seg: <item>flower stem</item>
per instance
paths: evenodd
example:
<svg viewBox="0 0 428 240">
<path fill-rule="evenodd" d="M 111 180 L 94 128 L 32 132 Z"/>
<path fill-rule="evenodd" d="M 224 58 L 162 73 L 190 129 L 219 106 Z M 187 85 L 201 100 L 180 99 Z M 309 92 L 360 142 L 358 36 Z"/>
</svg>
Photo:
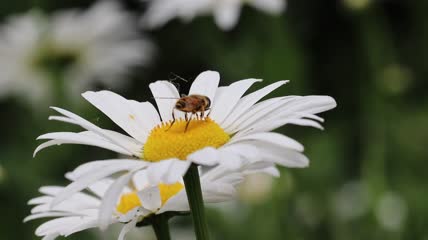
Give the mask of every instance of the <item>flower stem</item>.
<svg viewBox="0 0 428 240">
<path fill-rule="evenodd" d="M 185 188 L 188 198 L 190 208 L 193 219 L 196 237 L 197 240 L 207 240 L 209 239 L 207 223 L 205 217 L 204 209 L 204 205 L 201 188 L 200 180 L 197 165 L 192 164 L 187 172 L 184 177 Z"/>
<path fill-rule="evenodd" d="M 156 216 L 155 216 L 152 222 L 152 224 L 157 240 L 169 240 L 171 239 L 170 234 L 168 222 L 168 217 L 163 214 L 161 214 Z"/>
</svg>

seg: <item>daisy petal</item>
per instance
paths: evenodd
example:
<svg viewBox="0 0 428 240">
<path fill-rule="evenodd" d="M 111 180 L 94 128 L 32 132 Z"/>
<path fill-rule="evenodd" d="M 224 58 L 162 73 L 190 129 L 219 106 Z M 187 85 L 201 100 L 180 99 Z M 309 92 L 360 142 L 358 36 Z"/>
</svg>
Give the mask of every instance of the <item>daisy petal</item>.
<svg viewBox="0 0 428 240">
<path fill-rule="evenodd" d="M 134 218 L 133 220 L 124 225 L 124 226 L 121 231 L 119 235 L 118 240 L 124 240 L 127 233 L 129 232 L 135 227 L 138 220 L 138 218 Z"/>
<path fill-rule="evenodd" d="M 82 221 L 77 225 L 67 229 L 63 231 L 62 235 L 65 237 L 67 237 L 72 234 L 84 230 L 92 228 L 95 228 L 97 225 L 97 220 L 94 218 L 87 218 L 86 221 Z"/>
<path fill-rule="evenodd" d="M 286 167 L 301 168 L 307 167 L 309 165 L 309 161 L 307 157 L 301 153 L 297 151 L 282 147 L 275 146 L 271 144 L 267 144 L 260 141 L 259 147 L 263 148 L 265 151 L 261 151 L 262 159 L 266 161 L 270 161 L 275 163 Z"/>
<path fill-rule="evenodd" d="M 278 81 L 250 94 L 247 95 L 240 99 L 238 103 L 235 106 L 233 110 L 225 120 L 221 126 L 225 129 L 231 124 L 239 118 L 242 114 L 246 112 L 257 102 L 265 96 L 279 87 L 287 83 L 289 81 Z"/>
<path fill-rule="evenodd" d="M 139 103 L 135 101 L 130 101 L 115 93 L 108 91 L 93 92 L 89 91 L 82 94 L 83 97 L 105 114 L 114 122 L 123 129 L 130 135 L 142 143 L 146 141 L 147 136 L 152 128 L 160 122 L 157 112 L 151 104 L 146 102 L 144 103 Z"/>
<path fill-rule="evenodd" d="M 195 94 L 207 96 L 211 101 L 214 101 L 214 99 L 218 85 L 220 80 L 220 76 L 218 72 L 214 71 L 206 71 L 199 74 L 194 81 L 189 91 L 189 95 Z"/>
<path fill-rule="evenodd" d="M 44 204 L 49 202 L 54 198 L 50 196 L 40 196 L 42 197 L 37 197 L 32 199 L 27 202 L 28 205 L 33 205 Z"/>
<path fill-rule="evenodd" d="M 254 7 L 271 14 L 280 14 L 285 9 L 286 5 L 286 1 L 284 0 L 250 0 L 249 3 Z"/>
<path fill-rule="evenodd" d="M 137 168 L 143 168 L 148 165 L 148 163 L 143 161 L 138 160 L 124 159 L 114 159 L 110 160 L 101 160 L 85 163 L 77 167 L 76 169 L 69 173 L 67 175 L 68 178 L 73 181 L 85 175 L 91 174 L 92 172 L 96 172 L 100 169 L 103 169 L 108 166 L 122 168 L 120 167 L 128 166 L 126 167 L 130 169 Z"/>
<path fill-rule="evenodd" d="M 242 80 L 234 83 L 227 87 L 221 87 L 217 90 L 216 95 L 214 101 L 212 105 L 212 109 L 209 116 L 221 125 L 223 121 L 229 114 L 238 102 L 244 93 L 256 82 L 263 81 L 259 79 L 245 79 L 247 80 Z"/>
<path fill-rule="evenodd" d="M 39 213 L 33 214 L 27 217 L 23 220 L 24 223 L 35 219 L 50 217 L 59 217 L 72 216 L 76 215 L 75 213 L 57 212 L 42 212 L 44 213 Z"/>
<path fill-rule="evenodd" d="M 65 230 L 71 226 L 74 226 L 82 224 L 92 220 L 91 218 L 85 217 L 62 217 L 64 218 L 59 218 L 51 220 L 43 224 L 36 229 L 36 234 L 37 236 L 41 236 L 53 234 L 57 234 L 64 235 Z"/>
<path fill-rule="evenodd" d="M 232 29 L 236 24 L 239 18 L 241 9 L 241 0 L 231 0 L 227 1 L 219 1 L 215 4 L 217 5 L 215 9 L 214 10 L 214 16 L 216 24 L 223 30 L 227 31 L 228 30 Z"/>
<path fill-rule="evenodd" d="M 172 184 L 180 180 L 184 175 L 187 171 L 191 163 L 190 161 L 184 161 L 177 159 L 171 159 L 165 160 L 159 162 L 153 163 L 148 166 L 147 171 L 148 180 L 150 185 L 156 185 L 160 182 L 163 182 L 167 184 Z"/>
<path fill-rule="evenodd" d="M 98 219 L 98 224 L 101 230 L 105 230 L 111 222 L 112 218 L 112 215 L 115 209 L 114 208 L 120 195 L 124 188 L 124 186 L 128 184 L 134 173 L 135 172 L 130 172 L 123 175 L 116 180 L 109 188 L 106 192 L 103 198 L 100 208 Z"/>
<path fill-rule="evenodd" d="M 238 134 L 242 134 L 238 131 L 248 128 L 253 128 L 253 125 L 262 121 L 265 121 L 270 114 L 274 115 L 279 113 L 279 109 L 286 104 L 296 98 L 292 96 L 286 97 L 279 97 L 266 100 L 258 103 L 252 106 L 248 111 L 244 113 L 235 121 L 224 130 L 230 133 L 238 132 Z"/>
<path fill-rule="evenodd" d="M 184 189 L 179 192 L 167 200 L 165 203 L 156 214 L 161 214 L 165 212 L 172 211 L 189 211 L 190 209 L 188 203 L 187 194 L 186 196 L 186 192 Z"/>
<path fill-rule="evenodd" d="M 238 143 L 244 141 L 260 141 L 268 143 L 275 145 L 278 145 L 292 149 L 302 152 L 305 148 L 300 143 L 293 139 L 281 134 L 272 132 L 258 132 L 260 133 L 255 133 L 247 135 L 243 137 L 239 137 L 235 139 L 232 139 L 229 144 Z"/>
<path fill-rule="evenodd" d="M 158 107 L 159 112 L 163 122 L 166 122 L 172 120 L 172 112 L 174 108 L 175 104 L 180 97 L 180 96 L 175 86 L 171 83 L 167 81 L 157 81 L 150 84 L 149 87 L 155 100 Z M 176 118 L 183 118 L 184 114 L 180 112 L 176 112 Z"/>
<path fill-rule="evenodd" d="M 128 155 L 133 153 L 126 151 L 122 148 L 112 143 L 89 131 L 77 133 L 71 132 L 58 132 L 45 134 L 38 137 L 37 139 L 51 139 L 51 141 L 46 142 L 38 146 L 34 152 L 33 157 L 40 151 L 45 148 L 56 145 L 67 144 L 80 144 L 100 147 L 123 154 Z"/>
<path fill-rule="evenodd" d="M 213 166 L 219 163 L 219 155 L 217 149 L 211 147 L 207 147 L 203 149 L 191 154 L 187 157 L 187 160 L 197 164 L 200 165 L 209 166 Z"/>
<path fill-rule="evenodd" d="M 41 239 L 43 240 L 52 240 L 56 239 L 59 235 L 60 234 L 49 234 L 51 235 L 46 235 L 46 236 Z"/>
<path fill-rule="evenodd" d="M 145 209 L 152 211 L 150 212 L 155 212 L 160 208 L 162 203 L 161 200 L 160 190 L 158 186 L 151 186 L 153 187 L 148 187 L 137 193 L 140 200 L 140 201 Z"/>
<path fill-rule="evenodd" d="M 77 115 L 64 109 L 59 108 L 55 107 L 51 107 L 51 108 L 67 117 L 71 119 L 70 123 L 71 122 L 73 122 L 78 125 L 84 128 L 97 134 L 115 144 L 121 147 L 125 150 L 132 152 L 131 150 L 127 149 L 126 144 L 122 143 L 120 140 L 116 139 L 114 135 L 108 134 L 111 133 L 107 131 L 103 129 L 102 129 L 88 121 Z"/>
<path fill-rule="evenodd" d="M 112 165 L 97 169 L 82 176 L 75 181 L 70 184 L 61 191 L 55 198 L 52 202 L 52 206 L 54 206 L 65 200 L 75 193 L 84 189 L 91 185 L 92 183 L 96 182 L 101 179 L 111 175 L 117 173 L 124 171 L 130 171 L 138 169 L 141 166 L 133 164 L 127 164 L 123 163 L 120 165 Z"/>
</svg>

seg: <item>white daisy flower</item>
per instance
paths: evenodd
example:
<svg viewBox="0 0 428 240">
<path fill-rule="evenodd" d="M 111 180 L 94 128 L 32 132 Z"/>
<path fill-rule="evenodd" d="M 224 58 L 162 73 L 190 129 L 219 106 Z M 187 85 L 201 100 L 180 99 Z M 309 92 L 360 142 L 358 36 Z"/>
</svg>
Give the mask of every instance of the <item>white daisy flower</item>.
<svg viewBox="0 0 428 240">
<path fill-rule="evenodd" d="M 68 187 L 48 186 L 40 188 L 41 196 L 30 200 L 29 205 L 37 205 L 31 210 L 31 214 L 24 221 L 42 218 L 54 218 L 39 226 L 36 231 L 36 236 L 42 236 L 46 239 L 53 239 L 59 236 L 67 236 L 79 231 L 100 226 L 104 229 L 112 224 L 119 223 L 125 224 L 122 229 L 118 239 L 124 239 L 126 233 L 135 227 L 150 224 L 157 215 L 162 214 L 168 218 L 189 211 L 187 197 L 184 185 L 181 181 L 171 184 L 160 183 L 154 186 L 149 185 L 146 169 L 125 174 L 117 178 L 104 177 L 86 185 L 86 191 L 73 191 L 71 186 L 77 182 L 72 182 Z M 236 192 L 236 185 L 242 180 L 244 171 L 234 172 L 218 167 L 201 174 L 201 184 L 204 201 L 208 203 L 214 203 L 226 201 L 232 199 Z M 103 161 L 104 168 L 100 168 L 99 162 L 92 162 L 80 166 L 74 171 L 66 175 L 70 180 L 81 181 L 82 176 L 97 175 L 97 170 L 101 171 L 109 166 Z M 66 191 L 71 195 L 59 204 L 52 206 L 55 198 Z M 123 164 L 130 164 L 140 160 L 131 160 Z"/>
<path fill-rule="evenodd" d="M 31 101 L 39 102 L 48 100 L 56 86 L 62 86 L 62 91 L 68 93 L 72 96 L 89 88 L 96 82 L 102 83 L 107 87 L 119 87 L 124 85 L 123 77 L 128 73 L 130 68 L 147 63 L 152 51 L 152 45 L 138 35 L 135 19 L 119 7 L 117 3 L 110 1 L 104 1 L 93 6 L 85 12 L 73 10 L 59 12 L 50 17 L 32 11 L 26 14 L 10 17 L 4 25 L 0 27 L 0 64 L 2 71 L 0 75 L 0 97 L 16 94 Z"/>
<path fill-rule="evenodd" d="M 336 104 L 333 98 L 326 96 L 292 96 L 278 97 L 261 101 L 266 95 L 286 83 L 288 81 L 278 81 L 252 93 L 242 96 L 259 79 L 247 79 L 236 82 L 226 87 L 218 87 L 220 75 L 213 71 L 205 71 L 197 77 L 190 88 L 189 96 L 202 95 L 209 99 L 209 110 L 188 116 L 191 122 L 186 121 L 186 114 L 173 108 L 182 107 L 177 100 L 181 97 L 174 85 L 167 81 L 158 81 L 149 85 L 158 107 L 159 113 L 151 103 L 128 100 L 112 92 L 106 91 L 84 93 L 83 97 L 105 114 L 131 136 L 100 128 L 75 114 L 60 108 L 52 108 L 63 116 L 51 116 L 50 119 L 78 125 L 87 130 L 82 132 L 57 132 L 40 135 L 38 139 L 49 140 L 38 147 L 34 154 L 47 147 L 62 144 L 80 144 L 96 146 L 107 149 L 142 160 L 138 168 L 148 168 L 149 181 L 156 183 L 160 182 L 173 183 L 182 177 L 192 163 L 204 166 L 212 166 L 220 164 L 232 169 L 239 168 L 244 164 L 258 162 L 289 167 L 306 167 L 310 161 L 302 154 L 303 147 L 300 143 L 284 135 L 270 131 L 287 124 L 292 124 L 322 128 L 318 121 L 324 120 L 314 114 L 334 108 Z M 108 174 L 123 171 L 131 171 L 135 168 L 118 163 L 110 168 Z M 176 120 L 173 124 L 173 110 Z"/>
<path fill-rule="evenodd" d="M 160 27 L 174 18 L 179 18 L 185 21 L 191 21 L 194 17 L 202 15 L 213 15 L 216 23 L 222 30 L 230 30 L 237 24 L 240 14 L 241 9 L 244 4 L 248 4 L 262 11 L 275 15 L 282 13 L 286 5 L 286 0 L 150 0 L 148 3 L 148 7 L 142 19 L 143 25 L 152 28 Z"/>
</svg>

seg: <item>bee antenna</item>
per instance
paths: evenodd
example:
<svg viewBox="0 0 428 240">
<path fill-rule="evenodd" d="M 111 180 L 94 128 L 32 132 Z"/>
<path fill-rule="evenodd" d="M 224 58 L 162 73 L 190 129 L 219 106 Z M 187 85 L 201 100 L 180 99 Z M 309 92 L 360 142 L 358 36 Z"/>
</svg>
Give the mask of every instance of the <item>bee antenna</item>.
<svg viewBox="0 0 428 240">
<path fill-rule="evenodd" d="M 180 99 L 177 97 L 151 97 L 154 99 Z"/>
<path fill-rule="evenodd" d="M 187 82 L 189 81 L 180 76 L 172 72 L 170 72 L 170 75 L 174 76 L 174 77 L 179 79 L 185 82 Z"/>
</svg>

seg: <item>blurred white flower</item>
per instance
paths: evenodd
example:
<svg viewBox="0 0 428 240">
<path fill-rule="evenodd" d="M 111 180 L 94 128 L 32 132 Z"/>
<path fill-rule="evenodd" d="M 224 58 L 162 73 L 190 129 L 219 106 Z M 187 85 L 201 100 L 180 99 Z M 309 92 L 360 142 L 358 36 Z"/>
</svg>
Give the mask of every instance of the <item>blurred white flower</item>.
<svg viewBox="0 0 428 240">
<path fill-rule="evenodd" d="M 0 163 L 0 185 L 6 178 L 7 174 L 5 169 Z"/>
<path fill-rule="evenodd" d="M 364 182 L 355 181 L 346 183 L 333 195 L 332 208 L 334 213 L 340 220 L 345 221 L 352 220 L 362 216 L 367 213 L 370 207 L 370 195 L 369 190 L 367 186 Z"/>
<path fill-rule="evenodd" d="M 261 203 L 268 199 L 272 190 L 273 186 L 273 181 L 272 176 L 262 173 L 254 174 L 247 175 L 242 183 L 240 184 L 239 189 L 240 198 L 241 200 L 252 204 L 256 204 Z"/>
<path fill-rule="evenodd" d="M 393 192 L 389 192 L 384 194 L 380 199 L 375 210 L 375 215 L 378 222 L 383 228 L 389 231 L 400 231 L 404 226 L 407 215 L 408 209 L 407 204 L 403 198 L 398 194 Z"/>
<path fill-rule="evenodd" d="M 262 11 L 276 15 L 282 13 L 286 5 L 286 0 L 142 0 L 148 3 L 148 7 L 142 19 L 143 25 L 149 28 L 154 28 L 162 26 L 174 18 L 179 18 L 184 21 L 191 21 L 194 17 L 202 15 L 213 15 L 216 23 L 222 30 L 230 30 L 237 24 L 242 6 L 246 4 L 250 5 Z"/>
<path fill-rule="evenodd" d="M 346 7 L 350 8 L 352 10 L 362 10 L 367 8 L 372 2 L 372 0 L 343 0 L 344 3 Z"/>
<path fill-rule="evenodd" d="M 58 12 L 49 17 L 33 11 L 26 14 L 10 17 L 0 29 L 0 97 L 15 94 L 32 102 L 45 101 L 52 97 L 52 92 L 60 86 L 62 92 L 71 96 L 89 88 L 97 82 L 113 88 L 122 86 L 125 81 L 123 77 L 129 72 L 129 68 L 147 63 L 151 55 L 152 46 L 148 41 L 141 38 L 138 33 L 135 19 L 122 9 L 117 3 L 110 1 L 104 1 L 93 6 L 86 11 L 73 10 Z"/>
<path fill-rule="evenodd" d="M 102 166 L 98 163 L 91 162 L 80 166 L 72 172 L 65 175 L 71 180 L 77 180 L 66 187 L 48 186 L 40 188 L 40 192 L 45 195 L 30 200 L 29 205 L 37 205 L 31 210 L 31 214 L 24 221 L 42 218 L 53 218 L 37 228 L 36 235 L 43 236 L 48 239 L 53 239 L 59 236 L 67 236 L 76 232 L 99 226 L 104 229 L 112 224 L 119 223 L 124 224 L 118 239 L 124 239 L 126 233 L 142 223 L 149 223 L 157 215 L 165 213 L 170 216 L 174 212 L 186 212 L 190 210 L 184 185 L 181 181 L 171 184 L 159 183 L 151 186 L 148 179 L 149 172 L 142 170 L 124 174 L 116 178 L 106 177 L 85 185 L 81 184 L 83 179 L 96 177 L 100 171 L 104 171 L 117 162 L 102 161 Z M 214 168 L 201 174 L 201 184 L 204 201 L 208 203 L 222 202 L 232 199 L 236 191 L 236 185 L 241 181 L 243 177 L 241 172 L 224 171 L 224 168 Z M 67 198 L 59 204 L 54 204 L 56 197 L 67 193 Z M 142 162 L 137 160 L 123 161 L 125 165 L 133 162 Z M 84 192 L 86 188 L 90 193 Z"/>
</svg>

